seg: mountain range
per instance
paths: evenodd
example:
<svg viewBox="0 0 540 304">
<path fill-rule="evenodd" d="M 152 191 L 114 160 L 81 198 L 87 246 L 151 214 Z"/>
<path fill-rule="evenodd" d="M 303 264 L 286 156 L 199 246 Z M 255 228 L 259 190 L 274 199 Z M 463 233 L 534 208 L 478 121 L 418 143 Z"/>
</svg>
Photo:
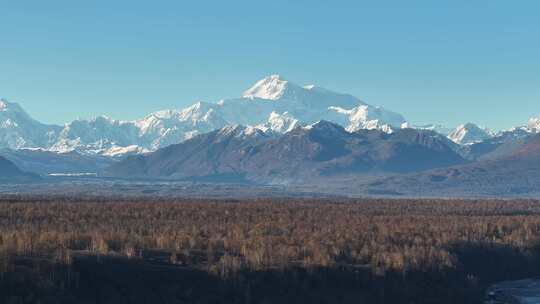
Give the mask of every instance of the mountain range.
<svg viewBox="0 0 540 304">
<path fill-rule="evenodd" d="M 498 197 L 503 196 L 540 196 L 540 135 L 536 134 L 521 139 L 519 144 L 513 144 L 512 148 L 497 157 L 493 157 L 488 159 L 445 168 L 441 168 L 414 173 L 403 176 L 395 176 L 382 179 L 373 184 L 368 185 L 369 191 L 384 193 L 388 191 L 412 196 L 420 194 L 434 196 L 481 196 L 485 195 Z"/>
<path fill-rule="evenodd" d="M 465 145 L 460 145 L 435 131 L 409 128 L 398 129 L 390 133 L 375 129 L 369 130 L 348 131 L 340 125 L 325 120 L 306 126 L 298 126 L 283 134 L 269 134 L 257 128 L 234 125 L 194 137 L 179 144 L 169 146 L 151 153 L 130 156 L 101 171 L 104 176 L 126 178 L 234 182 L 295 186 L 313 186 L 333 193 L 357 195 L 457 196 L 523 196 L 540 194 L 540 135 L 521 129 L 511 130 L 483 141 Z"/>
<path fill-rule="evenodd" d="M 338 123 L 350 130 L 381 128 L 388 130 L 399 127 L 406 121 L 401 115 L 367 104 L 351 95 L 337 93 L 314 86 L 300 86 L 286 80 L 277 75 L 272 75 L 261 80 L 242 94 L 240 98 L 226 99 L 213 103 L 199 102 L 180 110 L 165 110 L 152 113 L 142 119 L 133 121 L 121 121 L 102 116 L 87 120 L 76 120 L 61 126 L 43 124 L 33 119 L 17 104 L 4 100 L 0 101 L 0 148 L 20 149 L 24 148 L 37 149 L 58 152 L 68 152 L 75 151 L 87 154 L 97 154 L 108 156 L 135 154 L 151 151 L 184 141 L 198 134 L 209 132 L 233 124 L 256 126 L 267 131 L 278 132 L 285 132 L 298 123 L 308 124 L 324 119 Z"/>
<path fill-rule="evenodd" d="M 106 174 L 112 176 L 175 178 L 245 179 L 251 181 L 270 183 L 291 183 L 309 181 L 316 177 L 328 177 L 345 174 L 398 173 L 413 172 L 465 163 L 466 159 L 457 152 L 457 145 L 441 135 L 431 131 L 408 129 L 399 129 L 391 133 L 378 130 L 361 130 L 349 132 L 340 125 L 325 121 L 320 121 L 308 126 L 299 126 L 284 134 L 272 136 L 256 128 L 237 125 L 226 127 L 144 155 L 131 156 L 107 169 Z"/>
<path fill-rule="evenodd" d="M 471 123 L 465 123 L 452 130 L 441 125 L 416 125 L 409 122 L 400 114 L 369 104 L 351 95 L 338 93 L 312 85 L 300 86 L 274 74 L 257 82 L 237 98 L 225 99 L 213 103 L 199 102 L 180 110 L 162 110 L 135 121 L 121 121 L 102 116 L 87 120 L 75 120 L 62 126 L 45 124 L 34 120 L 18 104 L 0 100 L 0 158 L 6 167 L 5 176 L 15 179 L 29 171 L 42 175 L 63 175 L 96 174 L 103 177 L 205 181 L 217 181 L 287 185 L 329 185 L 333 184 L 364 193 L 398 193 L 402 194 L 441 193 L 452 188 L 457 193 L 481 192 L 486 193 L 540 193 L 540 183 L 536 183 L 540 126 L 540 118 L 531 118 L 526 125 L 496 132 Z"/>
<path fill-rule="evenodd" d="M 412 128 L 433 130 L 447 136 L 453 141 L 459 144 L 471 144 L 493 137 L 495 133 L 470 123 L 465 124 L 452 131 L 440 125 L 416 126 L 406 121 L 403 116 L 380 107 L 371 105 L 351 95 L 338 93 L 312 85 L 301 86 L 289 81 L 278 75 L 272 75 L 258 81 L 238 98 L 226 99 L 211 103 L 207 102 L 197 102 L 190 106 L 179 110 L 164 110 L 152 113 L 139 120 L 124 121 L 102 116 L 87 120 L 81 119 L 70 122 L 62 126 L 46 124 L 36 121 L 26 113 L 20 105 L 0 99 L 0 147 L 14 150 L 25 149 L 35 149 L 63 153 L 75 151 L 86 155 L 118 156 L 145 153 L 187 140 L 198 134 L 206 133 L 226 126 L 236 124 L 256 127 L 266 132 L 283 133 L 291 130 L 295 125 L 308 125 L 321 120 L 329 121 L 340 125 L 350 132 L 365 129 L 378 129 L 388 133 L 401 128 Z M 527 128 L 532 132 L 540 131 L 540 118 L 530 120 Z"/>
</svg>

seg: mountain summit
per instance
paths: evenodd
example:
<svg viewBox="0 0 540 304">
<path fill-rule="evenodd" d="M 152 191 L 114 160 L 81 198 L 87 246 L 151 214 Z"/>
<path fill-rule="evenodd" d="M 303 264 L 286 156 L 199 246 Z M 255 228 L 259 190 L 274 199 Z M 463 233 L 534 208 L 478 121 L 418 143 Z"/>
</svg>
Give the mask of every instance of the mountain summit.
<svg viewBox="0 0 540 304">
<path fill-rule="evenodd" d="M 459 145 L 470 145 L 492 139 L 500 140 L 502 133 L 495 134 L 472 123 L 462 124 L 452 132 L 438 125 L 418 126 L 408 123 L 402 115 L 377 106 L 371 105 L 352 95 L 335 92 L 315 85 L 299 85 L 277 74 L 262 78 L 236 98 L 221 99 L 215 102 L 200 101 L 182 109 L 171 109 L 154 112 L 141 119 L 132 121 L 123 121 L 109 118 L 104 116 L 91 119 L 76 120 L 61 126 L 43 124 L 30 117 L 20 105 L 0 99 L 0 148 L 18 149 L 27 148 L 44 150 L 63 153 L 75 151 L 85 154 L 112 156 L 149 152 L 190 139 L 197 135 L 213 131 L 229 125 L 239 125 L 250 126 L 265 132 L 280 134 L 289 132 L 298 126 L 306 126 L 322 120 L 338 124 L 350 133 L 362 130 L 380 130 L 389 134 L 403 128 L 425 129 L 434 130 L 446 136 Z M 521 133 L 540 133 L 540 118 L 530 118 L 528 125 L 513 129 L 517 137 L 523 137 Z"/>
<path fill-rule="evenodd" d="M 540 117 L 533 117 L 535 118 L 531 118 L 528 123 L 528 128 L 532 131 L 536 133 L 540 133 Z"/>
<path fill-rule="evenodd" d="M 288 91 L 294 90 L 296 85 L 292 84 L 292 85 L 286 80 L 279 75 L 272 75 L 260 80 L 253 86 L 244 92 L 242 95 L 243 98 L 257 98 L 269 100 L 277 100 L 283 97 L 284 94 Z"/>
<path fill-rule="evenodd" d="M 86 120 L 77 120 L 61 126 L 50 126 L 35 121 L 18 105 L 2 100 L 0 104 L 0 148 L 20 149 L 25 148 L 36 148 L 63 153 L 73 151 L 89 154 L 114 155 L 129 151 L 147 152 L 182 142 L 197 135 L 219 129 L 228 125 L 240 124 L 278 133 L 288 132 L 298 125 L 308 125 L 321 120 L 332 121 L 351 131 L 363 129 L 379 129 L 389 133 L 394 129 L 398 129 L 405 120 L 401 115 L 382 108 L 370 105 L 351 95 L 338 93 L 312 85 L 302 86 L 289 81 L 278 75 L 271 75 L 258 81 L 238 98 L 223 99 L 217 102 L 198 102 L 184 109 L 159 111 L 148 115 L 142 119 L 133 121 L 124 121 L 103 117 Z"/>
<path fill-rule="evenodd" d="M 5 99 L 0 99 L 0 148 L 7 148 L 18 149 L 27 147 L 31 147 L 35 148 L 40 147 L 49 147 L 58 132 L 60 131 L 61 127 L 48 125 L 39 122 L 30 117 L 19 104 L 10 102 Z"/>
<path fill-rule="evenodd" d="M 461 144 L 471 144 L 481 142 L 494 136 L 490 131 L 475 124 L 471 123 L 467 123 L 459 126 L 453 131 L 447 137 L 456 143 Z"/>
</svg>

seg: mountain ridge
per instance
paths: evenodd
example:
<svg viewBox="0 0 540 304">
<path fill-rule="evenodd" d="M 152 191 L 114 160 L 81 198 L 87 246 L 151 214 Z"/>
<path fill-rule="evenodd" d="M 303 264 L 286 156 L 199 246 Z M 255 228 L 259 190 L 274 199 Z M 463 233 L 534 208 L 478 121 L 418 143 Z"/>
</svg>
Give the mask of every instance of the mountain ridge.
<svg viewBox="0 0 540 304">
<path fill-rule="evenodd" d="M 458 126 L 455 130 L 448 134 L 448 138 L 456 143 L 461 144 L 472 144 L 476 143 L 481 142 L 494 136 L 494 134 L 490 131 L 473 123 L 469 122 Z"/>
<path fill-rule="evenodd" d="M 367 191 L 392 191 L 403 195 L 430 196 L 434 195 L 443 196 L 533 196 L 540 194 L 540 134 L 534 134 L 518 147 L 498 157 L 468 163 L 444 168 L 439 168 L 418 173 L 414 173 L 404 176 L 384 178 L 372 184 Z"/>
<path fill-rule="evenodd" d="M 19 149 L 41 149 L 53 152 L 64 153 L 75 151 L 83 154 L 116 157 L 136 153 L 146 153 L 187 140 L 199 134 L 207 133 L 225 126 L 237 124 L 255 127 L 269 133 L 281 134 L 292 130 L 295 126 L 311 124 L 321 120 L 331 121 L 340 125 L 350 132 L 366 129 L 375 129 L 390 133 L 403 128 L 410 128 L 434 130 L 463 146 L 489 141 L 493 138 L 500 137 L 504 132 L 495 133 L 470 123 L 462 125 L 452 131 L 440 125 L 417 126 L 406 121 L 402 115 L 377 106 L 373 106 L 349 94 L 338 93 L 313 85 L 300 86 L 278 75 L 271 75 L 258 81 L 237 98 L 223 99 L 217 102 L 198 102 L 179 110 L 164 110 L 153 112 L 138 120 L 127 121 L 113 119 L 106 116 L 100 116 L 90 119 L 78 119 L 61 126 L 44 124 L 33 119 L 17 104 L 0 99 L 0 148 Z M 525 129 L 531 133 L 540 132 L 540 118 L 531 118 L 525 126 L 514 129 L 518 133 Z"/>
<path fill-rule="evenodd" d="M 276 136 L 269 135 L 257 129 L 237 125 L 224 128 L 197 136 L 180 144 L 174 145 L 143 155 L 129 157 L 125 160 L 108 168 L 104 173 L 106 176 L 166 178 L 177 179 L 216 176 L 238 176 L 250 181 L 269 183 L 287 183 L 319 177 L 347 173 L 368 174 L 372 172 L 403 173 L 453 165 L 468 162 L 457 153 L 453 143 L 445 137 L 431 131 L 404 129 L 389 133 L 378 130 L 362 130 L 355 132 L 349 132 L 340 125 L 322 120 L 307 126 L 298 126 L 289 132 Z"/>
<path fill-rule="evenodd" d="M 238 98 L 225 99 L 215 103 L 198 102 L 179 110 L 164 110 L 151 113 L 142 119 L 130 121 L 115 120 L 102 115 L 88 120 L 80 119 L 68 123 L 63 126 L 45 125 L 34 120 L 17 104 L 2 100 L 0 107 L 0 137 L 0 148 L 18 149 L 23 148 L 40 148 L 56 152 L 78 151 L 84 153 L 110 155 L 127 147 L 138 146 L 141 152 L 153 151 L 171 144 L 175 144 L 191 138 L 195 135 L 212 131 L 230 124 L 237 124 L 253 126 L 264 126 L 273 132 L 285 132 L 291 129 L 280 127 L 271 121 L 276 119 L 276 113 L 282 115 L 286 114 L 288 122 L 293 121 L 297 123 L 307 124 L 324 119 L 345 125 L 354 125 L 354 129 L 365 128 L 398 128 L 405 120 L 401 115 L 365 103 L 352 95 L 339 93 L 313 86 L 301 86 L 284 79 L 276 74 L 260 80 Z M 20 132 L 10 132 L 10 126 L 28 126 Z M 10 112 L 10 117 L 1 114 Z"/>
<path fill-rule="evenodd" d="M 3 183 L 27 182 L 38 180 L 40 178 L 36 174 L 25 172 L 21 170 L 12 162 L 6 158 L 0 155 L 0 181 Z"/>
</svg>

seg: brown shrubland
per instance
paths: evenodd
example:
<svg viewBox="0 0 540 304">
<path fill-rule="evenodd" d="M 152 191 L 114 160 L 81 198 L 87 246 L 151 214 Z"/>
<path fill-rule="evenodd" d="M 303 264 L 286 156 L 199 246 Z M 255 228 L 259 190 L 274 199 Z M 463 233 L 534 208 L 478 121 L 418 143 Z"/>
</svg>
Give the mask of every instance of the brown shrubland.
<svg viewBox="0 0 540 304">
<path fill-rule="evenodd" d="M 63 264 L 70 264 L 74 254 L 116 255 L 137 258 L 145 251 L 152 250 L 168 253 L 171 264 L 199 267 L 225 277 L 231 277 L 242 270 L 285 270 L 292 267 L 336 267 L 349 266 L 370 268 L 375 274 L 383 274 L 387 271 L 439 270 L 459 267 L 460 262 L 452 250 L 462 244 L 480 244 L 484 246 L 506 245 L 525 253 L 537 244 L 540 234 L 540 202 L 533 200 L 373 200 L 341 201 L 295 200 L 210 201 L 206 200 L 152 201 L 78 201 L 74 199 L 40 200 L 13 198 L 0 201 L 0 273 L 9 267 L 9 258 L 17 256 L 35 256 L 50 257 Z"/>
</svg>

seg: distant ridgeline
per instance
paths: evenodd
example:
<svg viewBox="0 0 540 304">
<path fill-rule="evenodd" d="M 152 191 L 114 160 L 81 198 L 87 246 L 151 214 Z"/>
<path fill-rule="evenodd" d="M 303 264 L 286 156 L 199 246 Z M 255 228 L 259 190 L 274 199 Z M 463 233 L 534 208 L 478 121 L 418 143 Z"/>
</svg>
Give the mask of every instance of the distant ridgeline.
<svg viewBox="0 0 540 304">
<path fill-rule="evenodd" d="M 503 132 L 494 132 L 470 123 L 458 126 L 455 130 L 439 125 L 426 125 L 420 126 L 408 123 L 402 115 L 367 103 L 351 95 L 338 93 L 313 85 L 301 86 L 284 79 L 278 75 L 271 75 L 259 81 L 237 98 L 225 99 L 215 102 L 199 102 L 180 110 L 165 110 L 152 113 L 140 120 L 130 121 L 117 120 L 102 116 L 87 120 L 77 120 L 67 123 L 63 126 L 44 124 L 33 119 L 17 104 L 0 99 L 0 148 L 19 149 L 40 149 L 57 152 L 77 151 L 86 154 L 97 154 L 107 156 L 113 156 L 143 153 L 179 143 L 196 135 L 209 132 L 230 125 L 241 125 L 254 127 L 267 133 L 284 133 L 290 131 L 299 125 L 309 125 L 321 120 L 332 122 L 340 125 L 350 132 L 365 129 L 377 129 L 389 133 L 401 128 L 425 129 L 435 131 L 449 138 L 456 143 L 465 145 L 475 143 L 498 136 Z M 540 128 L 540 118 L 529 120 L 529 124 L 509 131 L 518 131 L 537 132 Z"/>
<path fill-rule="evenodd" d="M 226 99 L 213 103 L 198 102 L 184 109 L 159 111 L 137 121 L 120 121 L 105 117 L 74 121 L 63 126 L 47 125 L 34 120 L 16 103 L 0 100 L 0 154 L 25 172 L 32 172 L 45 176 L 92 176 L 122 178 L 166 179 L 194 181 L 297 185 L 307 184 L 318 187 L 320 191 L 353 195 L 460 196 L 534 196 L 540 193 L 537 168 L 538 151 L 535 147 L 540 127 L 540 118 L 531 119 L 527 125 L 500 132 L 494 132 L 470 123 L 463 124 L 452 130 L 439 125 L 418 126 L 409 123 L 399 114 L 368 104 L 353 96 L 334 92 L 313 85 L 301 86 L 288 81 L 276 74 L 259 81 L 238 98 Z"/>
<path fill-rule="evenodd" d="M 40 178 L 34 174 L 21 171 L 15 164 L 5 158 L 0 156 L 0 182 L 24 182 L 37 180 Z"/>
</svg>

